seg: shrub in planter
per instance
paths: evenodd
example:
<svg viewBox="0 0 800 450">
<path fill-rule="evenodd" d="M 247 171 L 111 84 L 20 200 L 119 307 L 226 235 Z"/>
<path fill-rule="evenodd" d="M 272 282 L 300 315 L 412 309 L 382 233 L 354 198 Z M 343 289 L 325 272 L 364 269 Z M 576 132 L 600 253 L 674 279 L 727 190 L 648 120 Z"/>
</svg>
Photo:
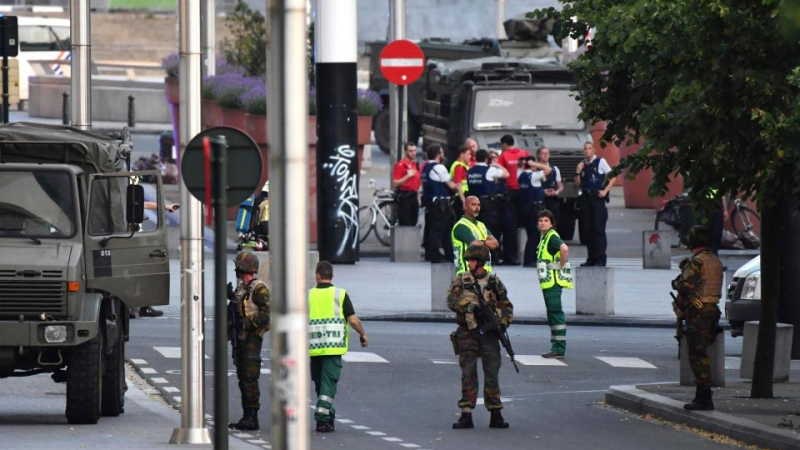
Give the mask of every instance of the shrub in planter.
<svg viewBox="0 0 800 450">
<path fill-rule="evenodd" d="M 380 96 L 377 92 L 367 89 L 358 89 L 357 94 L 357 102 L 356 107 L 358 116 L 373 116 L 384 107 Z"/>
<path fill-rule="evenodd" d="M 240 100 L 241 103 L 247 113 L 255 115 L 266 115 L 266 85 L 262 82 L 257 85 L 253 86 L 242 94 Z"/>
</svg>

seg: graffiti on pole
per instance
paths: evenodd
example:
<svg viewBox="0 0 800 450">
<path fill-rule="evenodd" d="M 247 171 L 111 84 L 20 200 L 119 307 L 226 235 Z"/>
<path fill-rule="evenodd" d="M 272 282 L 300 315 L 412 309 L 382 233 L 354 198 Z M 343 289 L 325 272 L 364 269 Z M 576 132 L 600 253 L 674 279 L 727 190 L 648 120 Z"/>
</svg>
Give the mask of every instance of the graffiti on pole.
<svg viewBox="0 0 800 450">
<path fill-rule="evenodd" d="M 358 210 L 358 182 L 357 173 L 351 172 L 350 167 L 357 154 L 356 150 L 347 145 L 340 145 L 323 165 L 323 170 L 327 171 L 331 179 L 335 180 L 334 184 L 338 186 L 338 194 L 335 198 L 336 223 L 343 225 L 343 231 L 339 236 L 340 240 L 336 253 L 340 256 L 348 247 L 354 252 L 357 244 L 359 231 Z"/>
</svg>

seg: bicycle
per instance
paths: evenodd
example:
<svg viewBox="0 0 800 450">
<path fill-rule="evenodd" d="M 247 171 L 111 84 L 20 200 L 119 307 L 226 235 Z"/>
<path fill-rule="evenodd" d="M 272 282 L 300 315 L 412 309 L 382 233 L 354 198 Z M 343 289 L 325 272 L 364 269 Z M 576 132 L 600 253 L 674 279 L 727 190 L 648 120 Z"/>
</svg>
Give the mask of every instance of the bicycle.
<svg viewBox="0 0 800 450">
<path fill-rule="evenodd" d="M 384 246 L 390 246 L 392 228 L 397 226 L 398 221 L 397 216 L 398 207 L 397 203 L 394 199 L 394 193 L 390 190 L 376 188 L 374 180 L 370 180 L 369 186 L 374 189 L 372 204 L 360 207 L 358 211 L 359 219 L 359 243 L 363 243 L 373 230 L 378 241 Z"/>
<path fill-rule="evenodd" d="M 729 217 L 730 224 L 734 231 L 746 248 L 753 249 L 760 247 L 760 238 L 752 231 L 754 227 L 753 223 L 753 219 L 760 222 L 760 216 L 750 208 L 740 199 L 734 199 L 734 208 Z"/>
</svg>

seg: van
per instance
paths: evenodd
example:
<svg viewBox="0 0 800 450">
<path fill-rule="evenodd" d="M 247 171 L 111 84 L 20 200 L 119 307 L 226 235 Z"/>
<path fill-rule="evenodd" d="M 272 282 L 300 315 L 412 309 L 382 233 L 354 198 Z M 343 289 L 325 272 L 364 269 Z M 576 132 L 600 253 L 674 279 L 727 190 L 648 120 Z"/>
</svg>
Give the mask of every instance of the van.
<svg viewBox="0 0 800 450">
<path fill-rule="evenodd" d="M 29 77 L 39 75 L 47 75 L 70 76 L 70 51 L 71 47 L 70 34 L 70 19 L 63 19 L 36 17 L 18 17 L 18 27 L 19 53 L 16 59 L 19 61 L 19 72 L 20 80 L 19 93 L 21 102 L 19 109 L 24 109 L 23 103 L 29 99 Z"/>
</svg>

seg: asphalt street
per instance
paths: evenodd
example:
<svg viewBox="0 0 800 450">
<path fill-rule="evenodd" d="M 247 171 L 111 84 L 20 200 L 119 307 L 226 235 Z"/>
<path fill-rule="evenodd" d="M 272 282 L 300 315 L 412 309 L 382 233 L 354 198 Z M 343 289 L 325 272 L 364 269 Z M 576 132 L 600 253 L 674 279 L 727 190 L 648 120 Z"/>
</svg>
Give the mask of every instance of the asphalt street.
<svg viewBox="0 0 800 450">
<path fill-rule="evenodd" d="M 537 356 L 549 349 L 548 327 L 542 326 L 513 326 L 509 330 L 521 371 L 518 375 L 506 357 L 500 375 L 505 418 L 512 425 L 509 430 L 488 429 L 488 413 L 479 405 L 475 412 L 476 430 L 452 430 L 451 425 L 458 417 L 457 401 L 460 395 L 460 370 L 449 342 L 449 334 L 455 327 L 450 324 L 419 324 L 380 322 L 365 322 L 372 345 L 363 350 L 354 342 L 347 356 L 335 404 L 337 411 L 337 431 L 331 435 L 312 432 L 312 448 L 386 449 L 390 448 L 482 450 L 501 443 L 506 448 L 582 448 L 605 449 L 634 448 L 670 449 L 687 448 L 735 448 L 712 441 L 700 434 L 675 428 L 668 424 L 642 418 L 602 405 L 603 394 L 610 385 L 652 383 L 678 380 L 677 346 L 668 329 L 569 327 L 567 358 L 562 361 L 544 360 Z M 132 339 L 127 348 L 128 358 L 140 373 L 163 394 L 170 404 L 179 405 L 181 380 L 179 321 L 175 318 L 133 320 Z M 267 337 L 263 350 L 261 431 L 252 433 L 234 433 L 246 441 L 264 441 L 263 448 L 269 447 L 269 341 Z M 213 424 L 213 401 L 212 346 L 208 341 L 206 365 L 206 413 Z M 229 363 L 230 417 L 239 419 L 241 411 L 234 367 Z M 728 376 L 737 376 L 741 341 L 728 341 L 727 356 Z M 205 335 L 213 336 L 213 321 L 207 320 Z M 310 391 L 310 406 L 315 401 Z"/>
</svg>

